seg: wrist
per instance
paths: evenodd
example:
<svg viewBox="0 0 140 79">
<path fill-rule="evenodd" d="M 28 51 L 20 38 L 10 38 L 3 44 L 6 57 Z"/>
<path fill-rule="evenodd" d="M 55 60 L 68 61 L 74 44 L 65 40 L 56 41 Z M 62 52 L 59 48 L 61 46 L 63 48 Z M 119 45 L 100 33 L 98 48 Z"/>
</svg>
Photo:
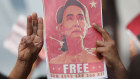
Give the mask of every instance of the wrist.
<svg viewBox="0 0 140 79">
<path fill-rule="evenodd" d="M 125 68 L 122 62 L 121 61 L 120 59 L 118 62 L 118 64 L 117 62 L 114 66 L 113 72 L 114 71 L 116 78 L 117 79 L 128 79 L 128 73 Z"/>
<path fill-rule="evenodd" d="M 125 68 L 122 62 L 120 61 L 122 60 L 118 60 L 118 62 L 114 64 L 113 68 L 114 70 L 115 71 L 119 69 L 125 69 Z"/>
<path fill-rule="evenodd" d="M 19 64 L 23 66 L 31 64 L 32 63 L 26 60 L 17 59 L 16 64 Z"/>
<path fill-rule="evenodd" d="M 17 59 L 16 63 L 13 69 L 9 75 L 9 78 L 12 79 L 26 79 L 28 76 L 31 70 L 33 63 L 32 63 L 25 61 L 24 61 Z M 18 72 L 18 76 L 17 74 Z"/>
<path fill-rule="evenodd" d="M 33 63 L 33 62 L 24 61 L 20 60 L 17 60 L 16 65 L 18 67 L 22 70 L 24 71 L 24 69 L 27 70 L 29 70 L 29 72 L 32 67 Z"/>
<path fill-rule="evenodd" d="M 20 56 L 18 55 L 17 61 L 18 63 L 27 64 L 33 64 L 36 60 L 38 56 L 36 55 L 29 55 L 28 57 Z"/>
</svg>

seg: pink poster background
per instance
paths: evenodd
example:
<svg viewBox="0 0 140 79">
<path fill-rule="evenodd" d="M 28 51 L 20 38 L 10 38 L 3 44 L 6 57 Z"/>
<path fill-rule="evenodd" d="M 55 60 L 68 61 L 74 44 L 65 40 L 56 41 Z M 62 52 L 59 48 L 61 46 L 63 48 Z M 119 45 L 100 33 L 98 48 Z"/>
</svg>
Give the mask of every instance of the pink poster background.
<svg viewBox="0 0 140 79">
<path fill-rule="evenodd" d="M 83 62 L 85 63 L 74 63 L 54 64 L 50 63 L 50 60 L 64 53 L 60 50 L 61 46 L 59 42 L 55 40 L 63 40 L 63 35 L 59 33 L 56 29 L 57 25 L 56 16 L 57 12 L 60 7 L 64 6 L 67 0 L 43 0 L 44 15 L 45 37 L 45 50 L 48 52 L 46 53 L 48 60 L 47 58 L 48 62 L 49 70 L 51 77 L 56 78 L 76 78 L 87 77 L 85 78 L 94 77 L 100 77 L 105 75 L 104 62 L 103 60 L 100 60 L 100 62 L 89 63 Z M 93 23 L 97 24 L 101 26 L 102 25 L 101 14 L 101 4 L 100 0 L 76 0 L 79 1 L 84 5 L 85 5 L 88 11 L 89 15 L 90 25 L 94 24 Z M 88 30 L 84 39 L 83 38 L 83 43 L 84 47 L 89 49 L 94 48 L 96 48 L 96 41 L 98 40 L 102 40 L 102 36 L 91 26 Z M 83 66 L 88 67 L 87 70 L 88 72 L 81 72 L 82 75 L 79 76 L 79 74 L 77 70 L 76 71 L 75 73 L 70 73 L 70 69 L 67 69 L 67 73 L 64 72 L 64 65 L 66 65 L 66 67 L 70 68 L 71 65 L 75 65 L 75 69 L 78 69 L 77 67 L 80 67 L 81 69 L 81 71 L 85 71 L 84 70 Z M 94 2 L 96 3 L 95 6 L 92 6 L 91 3 Z M 95 55 L 96 51 L 95 51 L 91 53 Z M 53 37 L 53 39 L 49 38 L 52 37 Z M 75 76 L 72 75 L 75 74 Z M 73 43 L 72 41 L 71 43 Z"/>
</svg>

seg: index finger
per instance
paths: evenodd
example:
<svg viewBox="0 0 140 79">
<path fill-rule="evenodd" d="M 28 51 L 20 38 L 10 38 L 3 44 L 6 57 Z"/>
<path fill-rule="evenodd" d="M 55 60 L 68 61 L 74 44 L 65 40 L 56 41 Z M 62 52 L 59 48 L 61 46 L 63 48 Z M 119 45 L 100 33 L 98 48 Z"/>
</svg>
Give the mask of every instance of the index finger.
<svg viewBox="0 0 140 79">
<path fill-rule="evenodd" d="M 93 25 L 96 30 L 101 33 L 105 41 L 107 41 L 111 40 L 111 38 L 107 32 L 101 27 L 95 24 Z"/>
</svg>

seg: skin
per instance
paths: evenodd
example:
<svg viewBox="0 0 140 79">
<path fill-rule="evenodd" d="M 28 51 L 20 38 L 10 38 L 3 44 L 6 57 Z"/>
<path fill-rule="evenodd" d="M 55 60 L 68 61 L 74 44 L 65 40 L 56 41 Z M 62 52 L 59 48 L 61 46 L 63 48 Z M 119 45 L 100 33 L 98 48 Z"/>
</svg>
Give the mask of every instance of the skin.
<svg viewBox="0 0 140 79">
<path fill-rule="evenodd" d="M 103 35 L 104 41 L 105 42 L 99 41 L 97 41 L 96 44 L 96 51 L 97 55 L 101 60 L 104 56 L 104 58 L 106 62 L 108 67 L 112 69 L 113 69 L 114 73 L 115 73 L 116 79 L 128 79 L 128 75 L 126 70 L 120 59 L 116 46 L 114 40 L 112 40 L 108 33 L 102 28 L 98 26 L 95 24 L 94 23 L 94 27 L 100 34 L 101 32 L 102 37 Z"/>
<path fill-rule="evenodd" d="M 20 44 L 19 45 L 18 52 L 18 56 L 16 64 L 13 69 L 9 75 L 9 78 L 12 79 L 26 79 L 28 76 L 31 70 L 33 64 L 36 60 L 38 56 L 38 54 L 40 51 L 43 45 L 43 20 L 42 18 L 38 18 L 38 17 L 36 13 L 31 14 L 33 15 L 27 17 L 27 36 L 24 36 L 21 40 Z"/>
</svg>

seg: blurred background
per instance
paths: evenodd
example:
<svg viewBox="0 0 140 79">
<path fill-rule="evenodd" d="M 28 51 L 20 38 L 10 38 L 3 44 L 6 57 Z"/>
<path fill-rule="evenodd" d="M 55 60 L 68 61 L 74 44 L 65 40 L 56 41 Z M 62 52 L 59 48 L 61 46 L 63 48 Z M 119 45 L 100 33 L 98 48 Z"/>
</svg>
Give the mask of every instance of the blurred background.
<svg viewBox="0 0 140 79">
<path fill-rule="evenodd" d="M 12 28 L 15 26 L 16 27 L 15 25 L 21 23 L 19 24 L 26 23 L 26 17 L 27 15 L 31 15 L 33 12 L 37 12 L 38 14 L 38 16 L 43 17 L 43 7 L 42 0 L 0 0 L 0 29 L 1 27 L 0 32 L 0 72 L 3 73 L 3 74 L 8 76 L 8 75 L 14 66 L 16 62 L 17 56 L 17 55 L 14 50 L 12 52 L 12 49 L 13 49 L 17 49 L 15 44 L 13 44 L 5 43 L 8 38 L 11 40 L 10 34 L 13 33 L 13 30 L 18 33 L 18 31 L 16 31 L 21 29 L 14 30 L 16 29 Z M 38 77 L 42 76 L 46 76 L 46 65 L 44 60 L 43 63 L 42 61 L 34 71 L 32 74 L 31 79 L 36 79 Z M 10 44 L 9 45 L 10 46 L 8 47 L 13 47 L 11 50 L 10 48 L 8 48 L 7 44 Z M 21 40 L 17 40 L 15 43 L 20 41 Z M 27 34 L 23 32 L 21 32 L 24 34 Z M 17 36 L 19 39 L 22 34 L 19 37 Z"/>
<path fill-rule="evenodd" d="M 0 0 L 0 28 L 1 26 L 0 33 L 0 72 L 8 76 L 8 75 L 14 66 L 16 62 L 17 57 L 16 50 L 13 49 L 17 49 L 16 42 L 18 45 L 18 40 L 10 41 L 13 40 L 15 38 L 20 39 L 23 33 L 23 36 L 25 33 L 22 28 L 20 31 L 15 29 L 15 27 L 24 27 L 26 24 L 26 17 L 27 15 L 31 15 L 33 12 L 37 12 L 38 14 L 38 16 L 43 17 L 43 7 L 42 0 Z M 103 0 L 103 13 L 104 23 L 104 27 L 115 41 L 116 41 L 118 48 L 119 53 L 123 63 L 127 69 L 131 60 L 131 56 L 137 54 L 140 45 L 138 44 L 139 42 L 138 38 L 137 40 L 137 35 L 133 34 L 131 34 L 132 36 L 128 33 L 127 34 L 127 30 L 132 30 L 127 28 L 127 27 L 132 20 L 139 15 L 140 11 L 140 0 Z M 46 66 L 45 61 L 42 61 L 35 69 L 32 74 L 31 77 L 31 79 L 35 79 L 38 77 L 42 76 L 46 76 Z M 13 34 L 17 34 L 15 33 L 19 33 L 20 35 L 13 36 Z M 132 46 L 131 44 L 130 40 L 134 40 L 132 44 Z M 131 51 L 131 46 L 132 48 L 132 50 Z M 134 35 L 134 39 L 133 37 Z M 136 40 L 135 38 L 136 36 Z"/>
</svg>

